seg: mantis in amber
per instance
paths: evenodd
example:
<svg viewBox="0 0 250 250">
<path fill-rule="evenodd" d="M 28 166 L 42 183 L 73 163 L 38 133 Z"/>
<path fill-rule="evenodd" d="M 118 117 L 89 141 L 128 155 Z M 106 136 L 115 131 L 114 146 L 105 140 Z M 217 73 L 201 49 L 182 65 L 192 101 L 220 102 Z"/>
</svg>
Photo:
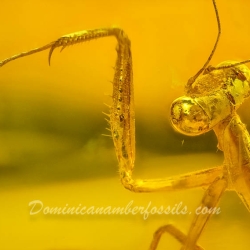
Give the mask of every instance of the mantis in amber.
<svg viewBox="0 0 250 250">
<path fill-rule="evenodd" d="M 216 48 L 220 35 L 220 21 L 215 1 L 213 1 L 218 23 L 219 33 L 213 50 L 205 64 L 194 77 L 190 78 L 185 88 L 185 96 L 177 99 L 171 104 L 170 120 L 174 128 L 181 133 L 192 136 L 202 134 L 213 129 L 218 139 L 218 148 L 224 152 L 224 162 L 222 166 L 207 169 L 178 176 L 170 177 L 165 179 L 133 180 L 132 175 L 135 158 L 135 136 L 133 88 L 132 57 L 130 40 L 122 29 L 115 27 L 80 31 L 63 36 L 57 40 L 46 45 L 14 56 L 0 62 L 0 66 L 21 57 L 49 49 L 49 64 L 54 50 L 59 47 L 65 48 L 70 45 L 108 36 L 113 36 L 118 40 L 117 51 L 117 57 L 113 82 L 112 104 L 110 108 L 109 120 L 111 132 L 119 165 L 119 172 L 121 181 L 125 188 L 135 192 L 146 192 L 169 191 L 201 187 L 207 188 L 200 204 L 201 208 L 215 208 L 218 204 L 223 193 L 227 190 L 235 190 L 250 212 L 250 138 L 245 126 L 236 113 L 237 109 L 250 94 L 250 71 L 245 65 L 249 60 L 239 63 L 228 61 L 221 63 L 215 67 L 208 66 Z M 176 227 L 172 225 L 167 225 L 158 229 L 153 238 L 150 249 L 155 250 L 163 233 L 167 232 L 174 236 L 182 245 L 182 250 L 202 249 L 197 243 L 199 238 L 212 214 L 211 213 L 195 215 L 187 236 Z"/>
</svg>

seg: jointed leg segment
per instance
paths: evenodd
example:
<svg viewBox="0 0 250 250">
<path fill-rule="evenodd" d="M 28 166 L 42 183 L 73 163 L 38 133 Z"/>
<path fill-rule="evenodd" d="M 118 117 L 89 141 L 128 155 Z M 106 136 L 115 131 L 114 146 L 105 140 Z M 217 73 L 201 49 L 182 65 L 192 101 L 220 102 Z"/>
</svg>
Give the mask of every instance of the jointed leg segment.
<svg viewBox="0 0 250 250">
<path fill-rule="evenodd" d="M 133 79 L 131 46 L 130 41 L 122 29 L 114 27 L 109 28 L 97 29 L 76 32 L 62 36 L 57 40 L 46 45 L 29 51 L 18 54 L 0 62 L 0 67 L 11 61 L 45 50 L 50 49 L 48 58 L 50 63 L 51 57 L 54 49 L 61 47 L 61 51 L 68 46 L 87 41 L 104 37 L 113 36 L 117 39 L 118 43 L 116 50 L 117 50 L 117 56 L 115 68 L 115 72 L 113 82 L 113 91 L 112 98 L 113 102 L 110 108 L 109 122 L 114 143 L 117 157 L 119 164 L 119 170 L 122 183 L 128 189 L 135 192 L 149 192 L 175 190 L 206 186 L 210 185 L 217 176 L 221 174 L 222 170 L 222 166 L 218 167 L 191 173 L 171 178 L 150 180 L 132 180 L 132 172 L 134 167 L 135 155 L 135 143 L 134 104 L 133 83 Z"/>
<path fill-rule="evenodd" d="M 149 250 L 156 250 L 162 235 L 165 233 L 169 233 L 171 235 L 176 239 L 183 245 L 185 244 L 187 240 L 187 236 L 177 228 L 174 226 L 170 224 L 163 226 L 158 229 L 154 234 L 153 239 L 151 243 L 150 248 Z M 203 250 L 203 248 L 197 245 L 192 249 L 197 250 Z"/>
<path fill-rule="evenodd" d="M 204 207 L 212 212 L 209 212 L 196 214 L 194 218 L 188 233 L 187 236 L 183 233 L 173 225 L 169 225 L 163 226 L 156 231 L 153 238 L 150 248 L 150 250 L 156 250 L 161 237 L 163 233 L 168 233 L 175 237 L 183 245 L 181 250 L 201 250 L 202 248 L 196 244 L 201 234 L 209 219 L 212 215 L 214 210 L 218 204 L 221 197 L 225 190 L 227 186 L 227 181 L 223 178 L 218 177 L 214 181 L 209 187 L 206 191 L 203 197 L 202 201 L 200 205 L 200 211 L 202 211 Z"/>
<path fill-rule="evenodd" d="M 221 195 L 225 189 L 224 180 L 215 178 L 222 175 L 222 166 L 165 179 L 133 180 L 132 175 L 135 158 L 135 129 L 133 85 L 132 58 L 130 45 L 130 41 L 125 33 L 119 28 L 111 27 L 113 28 L 87 30 L 63 36 L 57 40 L 39 48 L 34 49 L 30 51 L 19 54 L 0 62 L 0 67 L 9 62 L 18 58 L 26 56 L 45 50 L 50 49 L 49 56 L 49 64 L 53 52 L 55 48 L 60 47 L 63 49 L 69 45 L 109 36 L 115 36 L 118 42 L 117 49 L 117 55 L 113 85 L 112 104 L 110 108 L 109 121 L 117 157 L 119 164 L 119 171 L 122 184 L 128 189 L 135 192 L 147 192 L 166 191 L 200 187 L 209 187 L 206 192 L 201 205 L 210 207 L 215 206 L 219 200 Z M 156 249 L 162 233 L 167 232 L 172 235 L 183 244 L 183 249 L 189 250 L 202 248 L 196 245 L 196 243 L 204 227 L 210 216 L 196 215 L 189 232 L 187 236 L 173 226 L 169 225 L 162 227 L 156 232 L 151 246 L 151 250 Z"/>
</svg>

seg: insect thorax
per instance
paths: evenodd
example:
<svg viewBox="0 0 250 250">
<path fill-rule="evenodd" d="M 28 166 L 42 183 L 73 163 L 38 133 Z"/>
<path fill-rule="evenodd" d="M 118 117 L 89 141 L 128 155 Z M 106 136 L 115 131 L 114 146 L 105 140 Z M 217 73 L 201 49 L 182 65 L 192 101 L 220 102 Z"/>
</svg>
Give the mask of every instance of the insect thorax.
<svg viewBox="0 0 250 250">
<path fill-rule="evenodd" d="M 233 113 L 233 111 L 237 109 L 250 94 L 250 71 L 247 66 L 242 64 L 243 65 L 234 66 L 229 68 L 217 69 L 216 68 L 199 76 L 192 85 L 186 88 L 186 95 L 175 100 L 171 106 L 171 121 L 174 128 L 179 132 L 188 135 L 195 136 L 206 132 L 210 130 L 221 121 Z M 216 66 L 219 67 L 237 63 L 232 61 L 225 61 Z"/>
</svg>

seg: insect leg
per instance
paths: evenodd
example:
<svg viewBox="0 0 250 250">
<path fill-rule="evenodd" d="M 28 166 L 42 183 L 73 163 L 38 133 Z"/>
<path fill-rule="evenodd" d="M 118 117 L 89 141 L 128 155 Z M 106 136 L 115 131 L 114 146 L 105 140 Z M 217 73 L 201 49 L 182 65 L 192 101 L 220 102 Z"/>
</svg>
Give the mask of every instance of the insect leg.
<svg viewBox="0 0 250 250">
<path fill-rule="evenodd" d="M 180 242 L 183 246 L 180 250 L 199 250 L 204 249 L 196 244 L 206 224 L 215 210 L 223 193 L 227 187 L 227 183 L 224 178 L 217 177 L 211 185 L 209 186 L 204 195 L 200 206 L 197 208 L 195 217 L 193 221 L 189 230 L 188 234 L 186 235 L 174 226 L 169 224 L 161 227 L 155 232 L 152 242 L 150 246 L 150 250 L 155 250 L 157 247 L 161 237 L 163 233 L 169 233 Z"/>
<path fill-rule="evenodd" d="M 135 192 L 149 192 L 173 190 L 207 186 L 222 172 L 222 167 L 213 168 L 171 178 L 147 180 L 132 180 L 132 172 L 134 167 L 135 153 L 135 135 L 134 112 L 133 76 L 132 67 L 132 57 L 130 45 L 130 41 L 125 33 L 119 28 L 112 27 L 110 28 L 87 30 L 76 32 L 63 36 L 47 45 L 16 55 L 0 62 L 0 66 L 17 59 L 26 56 L 48 49 L 50 49 L 49 56 L 49 61 L 50 63 L 51 56 L 55 48 L 60 47 L 63 49 L 70 45 L 107 36 L 115 36 L 118 42 L 117 49 L 117 57 L 113 82 L 113 92 L 112 96 L 113 102 L 110 108 L 110 126 L 119 165 L 119 171 L 122 184 L 128 189 Z"/>
<path fill-rule="evenodd" d="M 215 180 L 209 187 L 206 191 L 203 197 L 201 204 L 196 211 L 196 214 L 194 219 L 192 223 L 187 236 L 187 240 L 181 249 L 182 250 L 190 250 L 194 249 L 195 245 L 208 221 L 214 212 L 219 202 L 219 201 L 227 186 L 227 181 L 223 178 L 218 177 Z"/>
<path fill-rule="evenodd" d="M 124 33 L 120 33 L 121 38 L 118 38 L 117 57 L 113 82 L 113 103 L 110 109 L 110 126 L 119 165 L 119 170 L 121 181 L 125 188 L 135 192 L 148 192 L 165 191 L 198 187 L 204 186 L 208 186 L 213 182 L 216 177 L 222 173 L 222 167 L 217 167 L 174 177 L 173 178 L 144 180 L 135 180 L 132 178 L 132 174 L 134 166 L 135 156 L 135 135 L 134 112 L 133 76 L 132 71 L 132 58 L 129 41 Z"/>
<path fill-rule="evenodd" d="M 32 54 L 40 52 L 45 50 L 50 49 L 48 60 L 50 65 L 51 56 L 55 48 L 61 47 L 61 51 L 68 46 L 83 42 L 88 41 L 95 39 L 102 38 L 100 37 L 115 36 L 121 44 L 121 38 L 126 38 L 128 42 L 129 42 L 128 38 L 120 28 L 112 27 L 110 28 L 105 28 L 86 30 L 71 33 L 63 36 L 58 39 L 57 40 L 50 43 L 41 47 L 30 50 L 26 52 L 21 53 L 8 58 L 2 61 L 0 61 L 0 67 L 12 61 L 22 57 L 28 56 Z"/>
<path fill-rule="evenodd" d="M 159 242 L 162 235 L 162 234 L 167 233 L 171 234 L 174 238 L 175 238 L 181 243 L 184 245 L 187 240 L 187 236 L 182 232 L 174 226 L 170 224 L 163 226 L 158 229 L 154 234 L 153 239 L 150 246 L 149 250 L 156 250 Z M 194 248 L 194 250 L 202 250 L 203 248 L 197 245 Z"/>
<path fill-rule="evenodd" d="M 147 192 L 166 191 L 170 191 L 188 189 L 200 187 L 206 187 L 210 185 L 214 181 L 216 177 L 220 176 L 222 173 L 222 166 L 211 168 L 209 169 L 201 170 L 177 176 L 170 177 L 161 179 L 139 179 L 133 180 L 130 176 L 130 179 L 123 179 L 121 176 L 121 180 L 124 186 L 132 191 L 137 192 Z"/>
<path fill-rule="evenodd" d="M 238 195 L 250 213 L 250 137 L 246 127 L 241 121 L 239 116 L 236 113 L 231 120 L 224 133 L 224 147 L 225 163 L 230 174 L 230 179 L 232 184 L 232 188 L 236 191 Z"/>
<path fill-rule="evenodd" d="M 122 29 L 112 27 L 109 28 L 86 30 L 65 35 L 53 42 L 41 47 L 15 55 L 0 62 L 0 66 L 17 59 L 23 57 L 45 50 L 50 49 L 49 56 L 49 62 L 55 48 L 61 47 L 63 49 L 70 45 L 109 36 L 113 36 L 118 40 L 117 51 L 117 55 L 114 78 L 112 82 L 113 84 L 112 104 L 110 107 L 110 113 L 109 118 L 110 128 L 114 143 L 116 153 L 119 165 L 119 171 L 122 184 L 128 189 L 135 192 L 148 192 L 163 191 L 183 189 L 205 186 L 205 187 L 210 185 L 216 177 L 222 173 L 222 167 L 218 167 L 163 179 L 141 180 L 133 180 L 132 173 L 134 167 L 135 155 L 135 137 L 134 104 L 133 81 L 132 58 L 130 43 L 130 41 Z"/>
</svg>

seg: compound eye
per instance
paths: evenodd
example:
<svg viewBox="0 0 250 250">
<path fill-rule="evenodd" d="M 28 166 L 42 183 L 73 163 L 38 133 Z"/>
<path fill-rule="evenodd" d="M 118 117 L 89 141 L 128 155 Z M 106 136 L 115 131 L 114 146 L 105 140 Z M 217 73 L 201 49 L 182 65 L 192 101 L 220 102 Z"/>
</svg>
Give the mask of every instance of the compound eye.
<svg viewBox="0 0 250 250">
<path fill-rule="evenodd" d="M 170 118 L 172 125 L 176 131 L 186 135 L 193 136 L 199 135 L 204 133 L 210 130 L 209 126 L 210 122 L 209 118 L 201 106 L 196 103 L 195 100 L 189 97 L 180 97 L 173 102 L 171 106 L 171 113 Z"/>
</svg>

